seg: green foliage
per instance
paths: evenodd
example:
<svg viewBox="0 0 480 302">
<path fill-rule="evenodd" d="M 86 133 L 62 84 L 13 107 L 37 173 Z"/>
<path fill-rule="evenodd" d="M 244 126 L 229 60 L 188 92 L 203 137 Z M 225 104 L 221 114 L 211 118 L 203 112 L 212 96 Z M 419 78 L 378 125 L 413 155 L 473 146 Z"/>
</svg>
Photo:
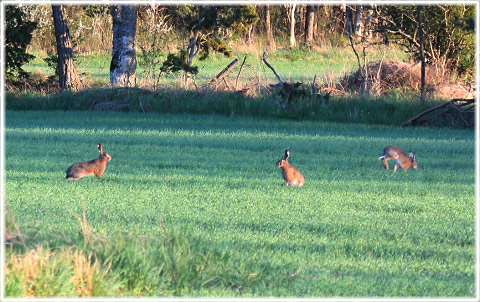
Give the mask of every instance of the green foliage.
<svg viewBox="0 0 480 302">
<path fill-rule="evenodd" d="M 207 59 L 210 53 L 210 49 L 218 53 L 222 54 L 226 57 L 231 57 L 232 55 L 232 51 L 228 49 L 226 45 L 219 37 L 207 38 L 203 36 L 202 37 L 200 41 L 200 56 L 198 60 L 203 61 Z"/>
<path fill-rule="evenodd" d="M 154 49 L 147 50 L 144 46 L 140 46 L 141 52 L 137 54 L 138 65 L 143 71 L 143 79 L 148 81 L 153 82 L 156 75 L 157 69 L 160 62 L 163 57 L 162 53 L 159 52 Z"/>
<path fill-rule="evenodd" d="M 227 57 L 231 57 L 232 51 L 228 49 L 225 38 L 220 32 L 233 28 L 242 31 L 259 20 L 254 7 L 250 5 L 246 6 L 198 6 L 186 5 L 184 6 L 173 6 L 168 8 L 168 13 L 172 16 L 175 23 L 179 25 L 184 40 L 184 49 L 180 50 L 178 54 L 166 59 L 167 66 L 177 66 L 171 70 L 185 70 L 185 65 L 181 62 L 185 57 L 187 65 L 191 65 L 194 57 L 198 54 L 200 55 L 199 60 L 202 61 L 208 58 L 211 50 L 222 54 Z M 185 39 L 189 40 L 188 45 L 185 45 Z"/>
<path fill-rule="evenodd" d="M 237 33 L 242 34 L 246 34 L 249 26 L 256 24 L 260 19 L 258 15 L 254 6 L 252 5 L 246 5 L 242 6 L 232 6 L 224 7 L 222 11 L 226 19 L 222 20 L 226 27 L 232 27 Z"/>
<path fill-rule="evenodd" d="M 178 54 L 170 53 L 167 55 L 167 59 L 163 63 L 160 69 L 162 73 L 170 72 L 175 73 L 181 71 L 194 75 L 198 74 L 198 67 L 188 64 L 188 56 L 185 50 L 179 50 Z"/>
<path fill-rule="evenodd" d="M 412 129 L 367 125 L 234 117 L 144 114 L 136 113 L 7 111 L 5 125 L 5 194 L 20 230 L 36 229 L 41 236 L 26 237 L 30 248 L 39 243 L 60 249 L 59 238 L 70 239 L 68 245 L 81 247 L 87 256 L 91 251 L 107 267 L 111 263 L 109 276 L 122 285 L 113 295 L 140 296 L 293 297 L 473 297 L 475 293 L 475 137 L 474 131 L 419 128 Z M 88 177 L 67 184 L 64 171 L 72 163 L 97 157 L 96 145 L 100 141 L 112 157 L 102 178 Z M 378 159 L 384 147 L 391 144 L 416 152 L 419 170 L 385 171 Z M 275 164 L 287 148 L 292 151 L 290 162 L 304 174 L 307 183 L 301 188 L 286 187 Z M 78 238 L 81 227 L 72 213 L 80 213 L 84 210 L 89 226 L 101 234 L 89 251 Z M 158 228 L 160 216 L 169 232 Z"/>
<path fill-rule="evenodd" d="M 22 66 L 30 61 L 34 56 L 26 52 L 26 48 L 30 44 L 32 37 L 32 33 L 35 29 L 37 25 L 37 22 L 27 21 L 26 16 L 21 7 L 13 5 L 5 5 L 5 57 L 7 80 L 13 80 L 16 73 L 20 74 L 24 73 Z"/>
<path fill-rule="evenodd" d="M 53 69 L 55 71 L 55 75 L 59 75 L 58 59 L 58 55 L 55 53 L 48 53 L 48 56 L 42 60 L 44 60 L 47 64 L 49 68 Z"/>
<path fill-rule="evenodd" d="M 421 12 L 425 41 L 424 45 L 426 58 L 432 64 L 445 60 L 448 68 L 459 73 L 461 75 L 473 75 L 475 62 L 474 58 L 475 50 L 475 30 L 474 26 L 475 14 L 475 6 L 471 5 L 434 5 L 430 6 L 422 6 Z M 419 59 L 420 55 L 420 51 L 416 44 L 419 43 L 418 32 L 418 26 L 416 16 L 416 6 L 391 6 L 381 6 L 381 14 L 392 21 L 380 26 L 379 30 L 386 33 L 394 42 L 398 43 L 406 48 L 408 52 L 412 53 L 415 59 Z M 404 35 L 399 33 L 399 30 L 413 38 L 408 38 Z"/>
</svg>

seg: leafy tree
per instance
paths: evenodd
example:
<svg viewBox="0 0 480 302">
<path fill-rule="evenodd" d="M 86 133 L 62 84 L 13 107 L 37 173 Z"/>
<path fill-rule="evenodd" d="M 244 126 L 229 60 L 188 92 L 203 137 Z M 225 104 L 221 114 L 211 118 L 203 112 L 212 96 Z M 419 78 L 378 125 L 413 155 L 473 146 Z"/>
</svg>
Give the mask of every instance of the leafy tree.
<svg viewBox="0 0 480 302">
<path fill-rule="evenodd" d="M 13 79 L 13 78 L 16 73 L 21 74 L 25 74 L 21 66 L 35 57 L 27 53 L 26 49 L 32 39 L 32 33 L 37 26 L 36 22 L 26 20 L 26 15 L 20 6 L 7 5 L 5 11 L 5 53 L 7 78 Z"/>
<path fill-rule="evenodd" d="M 475 62 L 475 6 L 471 5 L 437 5 L 433 6 L 423 6 L 421 18 L 423 23 L 424 37 L 425 41 L 424 48 L 425 57 L 428 63 L 433 64 L 439 63 L 456 72 L 461 75 L 469 73 L 473 74 Z M 378 6 L 377 14 L 381 22 L 378 27 L 378 31 L 385 33 L 388 39 L 402 46 L 417 59 L 421 59 L 416 6 L 389 6 Z"/>
<path fill-rule="evenodd" d="M 196 74 L 199 70 L 192 65 L 194 57 L 199 56 L 199 60 L 205 60 L 209 55 L 211 51 L 217 52 L 229 57 L 231 53 L 224 41 L 225 41 L 224 31 L 231 29 L 244 33 L 249 26 L 256 23 L 259 19 L 253 6 L 201 6 L 185 5 L 183 6 L 175 6 L 169 7 L 168 14 L 172 16 L 173 21 L 180 29 L 183 39 L 183 46 L 178 54 L 170 54 L 161 69 L 163 73 L 167 71 L 173 72 L 180 71 Z"/>
</svg>

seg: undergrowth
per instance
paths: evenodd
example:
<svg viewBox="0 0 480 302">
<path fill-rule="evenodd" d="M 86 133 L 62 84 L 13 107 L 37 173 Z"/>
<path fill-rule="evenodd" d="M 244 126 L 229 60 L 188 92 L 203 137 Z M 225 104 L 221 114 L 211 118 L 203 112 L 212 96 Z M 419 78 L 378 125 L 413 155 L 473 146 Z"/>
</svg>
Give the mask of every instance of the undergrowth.
<svg viewBox="0 0 480 302">
<path fill-rule="evenodd" d="M 436 102 L 427 102 L 423 104 L 411 98 L 391 96 L 386 96 L 375 98 L 353 96 L 349 97 L 333 97 L 328 95 L 314 94 L 298 97 L 293 101 L 289 101 L 280 95 L 276 94 L 254 98 L 250 97 L 244 97 L 234 92 L 222 92 L 198 93 L 194 91 L 176 90 L 162 90 L 152 91 L 136 88 L 120 88 L 116 89 L 90 89 L 78 93 L 68 92 L 63 92 L 55 94 L 38 94 L 15 92 L 7 92 L 5 100 L 7 110 L 80 110 L 103 111 L 101 110 L 167 113 L 179 114 L 183 113 L 194 114 L 216 114 L 230 116 L 244 116 L 284 118 L 298 120 L 313 120 L 337 122 L 394 125 L 398 125 L 422 111 L 437 104 Z"/>
</svg>

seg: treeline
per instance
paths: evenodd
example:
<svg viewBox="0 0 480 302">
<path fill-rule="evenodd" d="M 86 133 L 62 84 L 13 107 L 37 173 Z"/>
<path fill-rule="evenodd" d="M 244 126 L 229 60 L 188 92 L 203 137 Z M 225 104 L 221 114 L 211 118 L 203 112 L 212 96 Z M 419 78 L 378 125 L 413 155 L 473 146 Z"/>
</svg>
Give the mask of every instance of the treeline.
<svg viewBox="0 0 480 302">
<path fill-rule="evenodd" d="M 175 68 L 169 68 L 168 61 L 164 68 L 169 71 L 190 71 L 185 66 L 178 68 L 180 60 L 192 67 L 195 55 L 204 60 L 212 50 L 229 56 L 233 47 L 244 44 L 273 51 L 279 48 L 338 46 L 351 46 L 359 60 L 359 69 L 362 69 L 361 56 L 370 45 L 385 43 L 397 43 L 416 60 L 421 60 L 422 54 L 428 65 L 441 64 L 460 76 L 473 77 L 475 57 L 475 5 L 429 5 L 423 6 L 407 5 L 403 6 L 358 4 L 354 5 L 256 5 L 230 6 L 194 6 L 190 5 L 174 6 L 142 5 L 136 6 L 136 49 L 145 54 L 159 52 L 172 52 L 170 59 Z M 113 13 L 115 6 L 94 5 L 78 6 L 64 6 L 64 18 L 67 22 L 74 54 L 112 53 L 113 29 Z M 15 7 L 21 16 L 15 23 L 28 23 L 31 39 L 26 43 L 29 51 L 39 51 L 54 56 L 57 51 L 51 5 L 24 5 Z M 9 47 L 17 46 L 15 40 L 26 33 L 16 32 L 14 37 L 8 37 L 9 19 L 14 18 L 13 9 L 6 10 L 7 28 L 7 70 L 16 64 L 8 64 L 13 57 L 9 55 Z"/>
<path fill-rule="evenodd" d="M 235 12 L 238 16 L 232 16 L 233 26 L 226 28 L 219 33 L 222 37 L 231 41 L 259 44 L 269 44 L 274 50 L 277 46 L 281 48 L 290 46 L 290 40 L 292 15 L 293 11 L 294 21 L 295 45 L 301 45 L 308 41 L 308 43 L 340 45 L 347 42 L 342 36 L 346 29 L 346 6 L 315 6 L 297 5 L 294 10 L 292 6 L 286 5 L 242 5 L 243 11 Z M 110 6 L 91 5 L 87 6 L 65 6 L 71 36 L 75 43 L 75 51 L 80 54 L 108 52 L 112 45 L 112 19 Z M 169 7 L 153 5 L 139 5 L 138 10 L 137 38 L 139 42 L 152 43 L 154 38 L 162 38 L 161 43 L 166 49 L 182 39 L 182 23 L 176 22 L 179 18 L 186 17 L 190 11 L 198 10 L 201 6 L 183 6 L 183 11 Z M 38 22 L 37 27 L 33 34 L 31 49 L 39 50 L 47 52 L 55 52 L 56 50 L 51 6 L 47 5 L 21 7 L 26 13 L 27 20 Z M 358 21 L 356 25 L 361 26 Z"/>
</svg>

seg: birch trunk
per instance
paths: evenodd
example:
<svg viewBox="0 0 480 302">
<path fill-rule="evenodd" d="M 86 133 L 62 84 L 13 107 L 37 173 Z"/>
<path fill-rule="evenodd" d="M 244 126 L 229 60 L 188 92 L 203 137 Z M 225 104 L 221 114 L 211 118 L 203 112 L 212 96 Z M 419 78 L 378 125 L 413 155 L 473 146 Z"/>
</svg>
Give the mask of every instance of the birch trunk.
<svg viewBox="0 0 480 302">
<path fill-rule="evenodd" d="M 112 59 L 110 67 L 110 80 L 112 86 L 129 87 L 134 87 L 136 83 L 136 67 L 137 63 L 136 58 L 135 44 L 137 15 L 137 6 L 133 5 L 116 5 L 112 7 L 113 31 L 113 42 Z"/>
<path fill-rule="evenodd" d="M 291 8 L 290 31 L 290 47 L 293 48 L 296 46 L 295 31 L 295 14 L 296 4 L 293 4 Z"/>
<path fill-rule="evenodd" d="M 358 42 L 362 37 L 363 31 L 363 5 L 357 5 L 355 6 L 356 10 L 355 21 L 354 32 L 355 38 Z"/>
</svg>

